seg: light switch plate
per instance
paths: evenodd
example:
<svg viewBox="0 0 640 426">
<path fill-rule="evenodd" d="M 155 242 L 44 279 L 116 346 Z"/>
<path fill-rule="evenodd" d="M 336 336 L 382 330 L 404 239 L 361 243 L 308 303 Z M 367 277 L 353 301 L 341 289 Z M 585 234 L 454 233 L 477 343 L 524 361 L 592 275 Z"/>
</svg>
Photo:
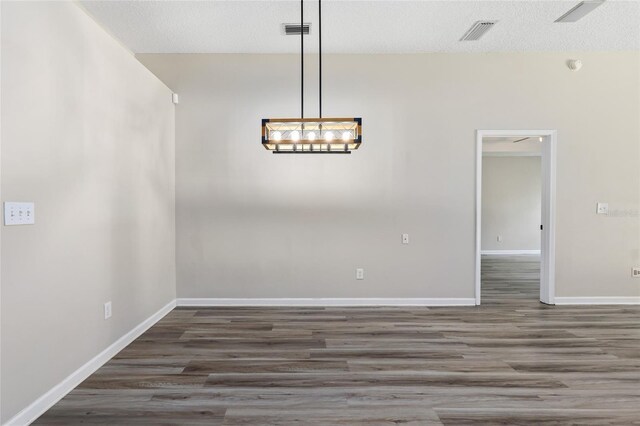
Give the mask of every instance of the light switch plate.
<svg viewBox="0 0 640 426">
<path fill-rule="evenodd" d="M 609 211 L 609 208 L 608 203 L 599 203 L 601 202 L 597 203 L 597 214 L 600 214 L 607 215 Z"/>
<path fill-rule="evenodd" d="M 18 225 L 26 225 L 35 224 L 35 207 L 33 202 L 4 202 L 4 222 L 5 226 Z"/>
<path fill-rule="evenodd" d="M 409 244 L 409 234 L 405 234 L 407 233 L 403 234 L 402 235 L 402 244 Z"/>
</svg>

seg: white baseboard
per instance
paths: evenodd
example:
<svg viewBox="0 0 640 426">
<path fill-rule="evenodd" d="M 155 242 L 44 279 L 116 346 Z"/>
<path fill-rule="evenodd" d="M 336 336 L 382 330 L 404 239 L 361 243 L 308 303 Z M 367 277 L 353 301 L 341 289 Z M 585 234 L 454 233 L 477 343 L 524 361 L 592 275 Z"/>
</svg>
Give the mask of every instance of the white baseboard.
<svg viewBox="0 0 640 426">
<path fill-rule="evenodd" d="M 540 255 L 542 251 L 538 250 L 481 250 L 481 255 Z"/>
<path fill-rule="evenodd" d="M 475 298 L 179 298 L 177 301 L 177 306 L 190 306 L 213 307 L 236 306 L 258 307 L 273 306 L 308 306 L 312 307 L 357 306 L 475 306 Z"/>
<path fill-rule="evenodd" d="M 632 297 L 555 297 L 555 304 L 558 305 L 640 305 L 640 297 L 636 297 L 630 296 Z"/>
<path fill-rule="evenodd" d="M 542 152 L 520 151 L 482 151 L 482 157 L 542 157 Z"/>
<path fill-rule="evenodd" d="M 175 308 L 176 304 L 176 300 L 173 300 L 141 323 L 67 377 L 39 398 L 6 422 L 4 426 L 20 426 L 29 425 L 88 377 L 133 341 Z"/>
</svg>

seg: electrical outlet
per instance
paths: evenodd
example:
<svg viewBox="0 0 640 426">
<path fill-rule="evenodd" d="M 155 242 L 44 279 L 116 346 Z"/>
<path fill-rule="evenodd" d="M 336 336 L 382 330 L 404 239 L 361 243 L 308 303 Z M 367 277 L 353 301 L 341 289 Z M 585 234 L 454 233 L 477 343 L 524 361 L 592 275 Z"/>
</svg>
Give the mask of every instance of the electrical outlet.
<svg viewBox="0 0 640 426">
<path fill-rule="evenodd" d="M 608 214 L 609 210 L 609 208 L 608 203 L 603 203 L 599 202 L 598 204 L 597 202 L 597 214 L 606 215 Z"/>
<path fill-rule="evenodd" d="M 632 277 L 636 278 L 640 278 L 640 267 L 636 267 L 632 268 Z"/>
<path fill-rule="evenodd" d="M 501 242 L 503 241 L 503 237 L 500 235 L 498 235 L 497 238 L 497 242 Z"/>
<path fill-rule="evenodd" d="M 356 279 L 359 280 L 363 280 L 364 278 L 364 269 L 362 268 L 357 268 L 356 271 Z"/>
<path fill-rule="evenodd" d="M 402 234 L 402 244 L 409 244 L 409 234 Z"/>
<path fill-rule="evenodd" d="M 110 318 L 112 315 L 112 303 L 111 301 L 104 303 L 104 318 L 105 320 Z"/>
</svg>

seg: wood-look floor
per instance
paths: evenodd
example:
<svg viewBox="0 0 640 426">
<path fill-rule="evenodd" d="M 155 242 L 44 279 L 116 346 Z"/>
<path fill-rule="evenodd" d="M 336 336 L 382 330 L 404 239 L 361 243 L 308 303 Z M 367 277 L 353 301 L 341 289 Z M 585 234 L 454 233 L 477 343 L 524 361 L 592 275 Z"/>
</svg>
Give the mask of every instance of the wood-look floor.
<svg viewBox="0 0 640 426">
<path fill-rule="evenodd" d="M 229 425 L 340 424 L 549 425 L 640 425 L 640 307 L 632 306 L 553 307 L 538 303 L 538 267 L 537 258 L 488 258 L 483 259 L 483 305 L 479 307 L 398 308 L 237 308 L 175 309 L 42 416 L 36 424 L 64 424 Z"/>
</svg>

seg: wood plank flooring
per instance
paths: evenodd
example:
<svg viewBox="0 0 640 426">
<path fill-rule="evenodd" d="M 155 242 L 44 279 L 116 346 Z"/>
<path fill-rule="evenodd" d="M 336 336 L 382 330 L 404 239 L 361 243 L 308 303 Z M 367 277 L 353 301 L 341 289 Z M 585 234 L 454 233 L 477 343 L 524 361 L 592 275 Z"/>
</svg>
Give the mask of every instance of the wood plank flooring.
<svg viewBox="0 0 640 426">
<path fill-rule="evenodd" d="M 483 256 L 481 264 L 481 279 L 482 285 L 481 304 L 502 304 L 516 306 L 522 306 L 524 302 L 531 302 L 535 305 L 539 302 L 540 284 L 540 257 L 536 255 L 523 255 L 519 256 Z"/>
<path fill-rule="evenodd" d="M 106 424 L 113 425 L 279 425 L 302 424 L 342 425 L 346 424 L 487 425 L 627 425 L 640 424 L 640 306 L 548 306 L 538 303 L 538 264 L 536 258 L 483 258 L 483 305 L 479 307 L 400 308 L 238 308 L 176 309 L 115 357 L 36 421 L 40 425 Z"/>
</svg>

